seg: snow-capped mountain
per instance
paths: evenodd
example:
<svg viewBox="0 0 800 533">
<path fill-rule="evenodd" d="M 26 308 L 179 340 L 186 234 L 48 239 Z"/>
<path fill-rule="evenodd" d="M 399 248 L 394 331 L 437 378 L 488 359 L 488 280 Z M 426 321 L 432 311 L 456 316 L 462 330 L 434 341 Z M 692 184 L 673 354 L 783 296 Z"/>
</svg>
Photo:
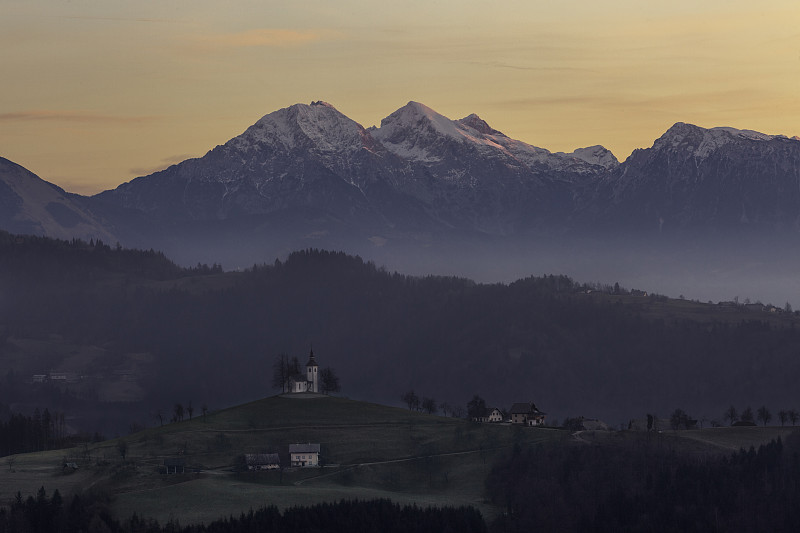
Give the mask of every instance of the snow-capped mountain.
<svg viewBox="0 0 800 533">
<path fill-rule="evenodd" d="M 799 139 L 728 128 L 706 129 L 682 123 L 675 124 L 649 148 L 637 150 L 622 164 L 603 146 L 591 146 L 568 153 L 548 151 L 508 137 L 474 114 L 454 121 L 417 102 L 410 102 L 382 120 L 379 127 L 365 128 L 323 101 L 291 106 L 264 116 L 240 135 L 198 157 L 89 198 L 68 194 L 9 162 L 3 162 L 0 195 L 2 228 L 17 232 L 114 239 L 129 245 L 161 248 L 182 262 L 215 262 L 230 254 L 255 259 L 274 256 L 307 246 L 332 247 L 358 253 L 390 243 L 419 248 L 511 238 L 524 244 L 531 234 L 559 241 L 563 236 L 595 235 L 604 228 L 616 235 L 625 230 L 664 231 L 690 229 L 796 231 L 800 226 L 800 145 Z"/>
<path fill-rule="evenodd" d="M 618 168 L 605 177 L 589 203 L 594 212 L 590 220 L 599 215 L 603 219 L 661 229 L 690 228 L 729 229 L 739 227 L 772 229 L 800 229 L 800 141 L 787 137 L 725 127 L 706 129 L 678 122 L 656 141 L 651 148 L 637 150 Z"/>
<path fill-rule="evenodd" d="M 0 228 L 13 233 L 40 235 L 63 239 L 80 238 L 85 240 L 100 239 L 108 243 L 116 242 L 116 238 L 99 217 L 93 214 L 85 205 L 82 197 L 68 193 L 56 186 L 43 180 L 23 167 L 4 158 L 0 158 Z"/>
</svg>

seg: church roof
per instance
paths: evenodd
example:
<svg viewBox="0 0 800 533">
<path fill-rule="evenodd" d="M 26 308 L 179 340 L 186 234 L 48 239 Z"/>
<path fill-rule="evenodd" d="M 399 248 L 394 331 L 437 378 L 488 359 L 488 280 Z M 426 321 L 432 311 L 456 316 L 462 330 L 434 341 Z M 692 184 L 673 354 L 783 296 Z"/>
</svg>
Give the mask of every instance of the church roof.
<svg viewBox="0 0 800 533">
<path fill-rule="evenodd" d="M 306 366 L 309 367 L 318 366 L 315 359 L 313 349 L 311 349 L 308 362 Z"/>
</svg>

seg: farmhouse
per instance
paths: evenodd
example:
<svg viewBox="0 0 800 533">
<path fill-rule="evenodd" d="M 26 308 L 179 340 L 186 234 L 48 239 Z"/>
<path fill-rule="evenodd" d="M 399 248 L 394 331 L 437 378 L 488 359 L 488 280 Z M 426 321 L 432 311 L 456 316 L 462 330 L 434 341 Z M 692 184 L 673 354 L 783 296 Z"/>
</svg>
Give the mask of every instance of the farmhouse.
<svg viewBox="0 0 800 533">
<path fill-rule="evenodd" d="M 473 420 L 478 422 L 485 423 L 487 422 L 492 423 L 503 422 L 503 415 L 501 410 L 495 407 L 490 407 L 485 409 L 481 416 L 473 418 Z"/>
<path fill-rule="evenodd" d="M 278 453 L 273 453 L 269 454 L 245 454 L 245 460 L 248 470 L 274 470 L 280 468 L 280 459 Z"/>
<path fill-rule="evenodd" d="M 519 424 L 531 426 L 538 426 L 544 424 L 546 413 L 540 411 L 533 402 L 528 403 L 514 403 L 511 409 L 511 422 L 514 424 Z"/>
<path fill-rule="evenodd" d="M 320 444 L 307 443 L 307 444 L 289 444 L 290 464 L 293 467 L 310 467 L 319 465 L 320 448 Z"/>
</svg>

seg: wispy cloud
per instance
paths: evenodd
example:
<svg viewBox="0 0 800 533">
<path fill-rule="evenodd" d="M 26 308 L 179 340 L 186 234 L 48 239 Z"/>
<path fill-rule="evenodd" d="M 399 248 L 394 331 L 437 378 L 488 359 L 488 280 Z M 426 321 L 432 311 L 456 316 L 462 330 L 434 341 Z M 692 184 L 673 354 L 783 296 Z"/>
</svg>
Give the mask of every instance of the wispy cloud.
<svg viewBox="0 0 800 533">
<path fill-rule="evenodd" d="M 47 110 L 25 110 L 16 112 L 0 113 L 0 121 L 51 121 L 81 123 L 140 123 L 150 121 L 154 117 L 143 117 L 112 115 L 81 111 Z"/>
<path fill-rule="evenodd" d="M 202 35 L 196 38 L 195 43 L 201 47 L 222 48 L 267 47 L 288 47 L 308 44 L 330 38 L 334 32 L 315 30 L 296 30 L 263 28 L 234 33 Z"/>
<path fill-rule="evenodd" d="M 187 22 L 175 19 L 152 18 L 136 17 L 109 17 L 87 16 L 53 16 L 50 18 L 55 18 L 69 20 L 82 20 L 99 21 L 122 22 L 134 22 L 157 23 L 185 23 Z"/>
</svg>

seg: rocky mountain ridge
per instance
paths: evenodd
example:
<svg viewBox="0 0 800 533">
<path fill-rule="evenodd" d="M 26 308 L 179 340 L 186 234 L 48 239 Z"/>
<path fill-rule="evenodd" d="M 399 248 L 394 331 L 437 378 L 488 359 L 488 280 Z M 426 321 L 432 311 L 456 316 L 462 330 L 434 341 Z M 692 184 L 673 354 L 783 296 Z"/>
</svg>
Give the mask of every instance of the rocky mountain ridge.
<svg viewBox="0 0 800 533">
<path fill-rule="evenodd" d="M 611 152 L 599 145 L 578 149 L 571 153 L 551 152 L 508 137 L 474 114 L 454 121 L 417 102 L 410 102 L 382 120 L 379 127 L 365 128 L 323 101 L 294 105 L 265 115 L 242 133 L 199 158 L 191 159 L 89 198 L 60 192 L 65 199 L 54 208 L 74 213 L 83 226 L 48 219 L 21 226 L 18 221 L 35 215 L 7 214 L 2 229 L 58 236 L 97 237 L 133 246 L 162 248 L 184 263 L 193 262 L 200 248 L 209 251 L 205 259 L 215 263 L 214 250 L 263 248 L 261 256 L 270 257 L 308 246 L 340 248 L 356 252 L 393 243 L 423 248 L 474 239 L 527 239 L 532 235 L 579 235 L 600 231 L 741 231 L 796 232 L 800 227 L 800 140 L 725 127 L 708 129 L 677 122 L 649 148 L 636 150 L 621 164 Z M 19 203 L 16 197 L 6 192 L 3 202 Z"/>
</svg>

